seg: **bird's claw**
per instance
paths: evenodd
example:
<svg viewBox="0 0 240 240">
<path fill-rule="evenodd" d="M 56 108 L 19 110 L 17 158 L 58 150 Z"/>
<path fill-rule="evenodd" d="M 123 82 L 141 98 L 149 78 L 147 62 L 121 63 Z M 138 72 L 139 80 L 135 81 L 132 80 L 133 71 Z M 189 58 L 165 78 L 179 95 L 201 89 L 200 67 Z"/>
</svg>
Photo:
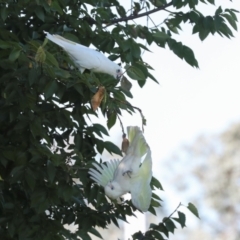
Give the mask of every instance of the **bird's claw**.
<svg viewBox="0 0 240 240">
<path fill-rule="evenodd" d="M 123 177 L 126 173 L 130 179 L 131 177 L 132 171 L 130 170 L 123 172 L 122 176 L 123 174 Z"/>
</svg>

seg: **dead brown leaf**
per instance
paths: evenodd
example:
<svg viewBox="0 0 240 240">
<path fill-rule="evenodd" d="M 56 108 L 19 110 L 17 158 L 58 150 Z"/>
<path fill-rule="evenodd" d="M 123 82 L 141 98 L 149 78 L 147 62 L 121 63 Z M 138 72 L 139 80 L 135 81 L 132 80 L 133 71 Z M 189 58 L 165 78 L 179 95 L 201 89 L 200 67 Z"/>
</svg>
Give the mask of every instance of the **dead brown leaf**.
<svg viewBox="0 0 240 240">
<path fill-rule="evenodd" d="M 105 88 L 104 86 L 100 86 L 98 90 L 94 95 L 91 100 L 91 105 L 94 111 L 96 111 L 96 110 L 100 105 L 103 99 L 105 92 Z"/>
</svg>

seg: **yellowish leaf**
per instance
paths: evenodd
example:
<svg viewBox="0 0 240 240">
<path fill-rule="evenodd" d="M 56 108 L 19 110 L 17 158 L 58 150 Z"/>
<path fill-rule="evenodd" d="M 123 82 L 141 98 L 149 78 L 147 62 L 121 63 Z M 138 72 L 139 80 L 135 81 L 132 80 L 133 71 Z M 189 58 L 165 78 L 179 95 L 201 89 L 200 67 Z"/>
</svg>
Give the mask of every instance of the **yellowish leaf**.
<svg viewBox="0 0 240 240">
<path fill-rule="evenodd" d="M 37 51 L 35 58 L 36 62 L 43 63 L 44 63 L 44 62 L 46 58 L 46 54 L 42 46 L 40 46 Z"/>
<path fill-rule="evenodd" d="M 101 86 L 92 98 L 91 101 L 91 105 L 94 111 L 96 111 L 96 110 L 100 105 L 104 97 L 105 93 L 105 87 L 103 86 Z"/>
<path fill-rule="evenodd" d="M 122 150 L 123 153 L 124 151 L 125 155 L 127 151 L 129 146 L 129 141 L 126 137 L 126 134 L 122 134 L 124 135 L 121 137 L 123 137 L 121 150 Z"/>
</svg>

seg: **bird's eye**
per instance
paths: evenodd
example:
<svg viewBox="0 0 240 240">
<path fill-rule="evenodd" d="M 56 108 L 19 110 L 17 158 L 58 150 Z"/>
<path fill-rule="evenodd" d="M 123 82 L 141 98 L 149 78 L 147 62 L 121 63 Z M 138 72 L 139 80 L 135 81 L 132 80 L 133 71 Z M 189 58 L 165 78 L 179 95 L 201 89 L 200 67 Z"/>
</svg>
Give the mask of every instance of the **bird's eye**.
<svg viewBox="0 0 240 240">
<path fill-rule="evenodd" d="M 111 190 L 113 190 L 114 189 L 112 185 Z"/>
<path fill-rule="evenodd" d="M 119 69 L 118 68 L 117 73 L 120 73 L 122 71 Z"/>
</svg>

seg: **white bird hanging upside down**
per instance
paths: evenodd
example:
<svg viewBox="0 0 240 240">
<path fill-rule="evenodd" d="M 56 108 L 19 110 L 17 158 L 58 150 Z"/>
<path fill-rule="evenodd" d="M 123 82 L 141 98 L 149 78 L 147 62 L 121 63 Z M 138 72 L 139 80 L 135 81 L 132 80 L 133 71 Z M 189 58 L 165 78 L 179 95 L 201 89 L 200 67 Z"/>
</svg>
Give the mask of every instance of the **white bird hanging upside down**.
<svg viewBox="0 0 240 240">
<path fill-rule="evenodd" d="M 67 52 L 81 72 L 82 74 L 85 69 L 86 69 L 90 70 L 94 72 L 106 73 L 113 76 L 115 78 L 120 79 L 123 73 L 121 67 L 117 64 L 113 62 L 104 55 L 101 53 L 95 50 L 74 42 L 64 38 L 58 35 L 52 35 L 47 32 L 43 31 L 45 32 L 47 38 L 64 49 Z"/>
<path fill-rule="evenodd" d="M 100 185 L 104 187 L 105 193 L 107 196 L 113 199 L 117 199 L 121 196 L 129 192 L 131 193 L 132 202 L 135 207 L 142 211 L 147 211 L 150 205 L 152 193 L 150 183 L 152 176 L 152 164 L 151 151 L 139 127 L 128 127 L 128 136 L 130 144 L 126 152 L 126 156 L 121 160 L 111 160 L 110 162 L 106 162 L 106 166 L 104 163 L 99 166 L 98 164 L 94 163 L 93 164 L 96 169 L 90 168 L 89 173 L 91 178 Z M 143 161 L 141 164 L 142 157 L 144 157 Z"/>
</svg>

